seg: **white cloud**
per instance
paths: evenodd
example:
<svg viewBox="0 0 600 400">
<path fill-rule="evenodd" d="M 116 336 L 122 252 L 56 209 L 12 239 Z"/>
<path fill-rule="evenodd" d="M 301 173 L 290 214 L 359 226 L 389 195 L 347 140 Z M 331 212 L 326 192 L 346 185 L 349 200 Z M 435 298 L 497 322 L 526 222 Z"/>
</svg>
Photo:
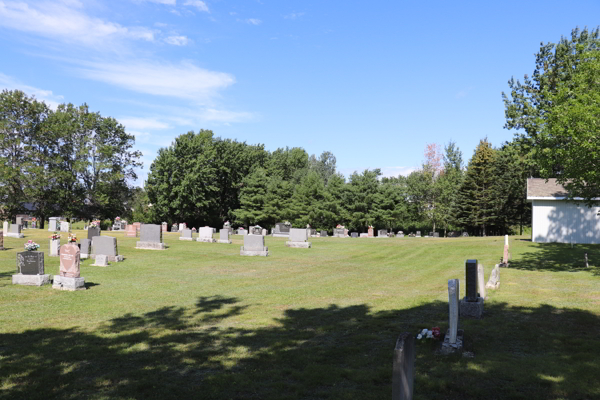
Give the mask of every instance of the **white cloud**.
<svg viewBox="0 0 600 400">
<path fill-rule="evenodd" d="M 175 6 L 176 4 L 176 0 L 134 0 L 135 3 L 149 2 L 154 3 L 167 5 L 171 5 Z"/>
<path fill-rule="evenodd" d="M 55 95 L 52 91 L 38 88 L 24 84 L 17 80 L 0 72 L 0 86 L 2 89 L 15 90 L 20 90 L 24 92 L 29 96 L 34 95 L 37 100 L 45 102 L 51 109 L 56 109 L 58 105 L 64 102 L 64 97 L 60 95 Z"/>
<path fill-rule="evenodd" d="M 124 117 L 119 119 L 119 122 L 129 129 L 138 130 L 148 130 L 167 129 L 171 127 L 168 124 L 160 121 L 155 118 Z"/>
<path fill-rule="evenodd" d="M 196 7 L 199 11 L 206 12 L 210 12 L 208 7 L 204 1 L 196 0 L 187 0 L 182 4 L 185 6 L 191 6 Z"/>
<path fill-rule="evenodd" d="M 225 110 L 220 110 L 212 108 L 207 108 L 199 112 L 198 117 L 201 121 L 218 122 L 225 122 L 225 123 L 246 121 L 254 118 L 254 114 L 247 112 L 237 112 Z"/>
<path fill-rule="evenodd" d="M 185 36 L 170 36 L 164 39 L 166 43 L 178 46 L 184 46 L 188 44 L 189 43 L 189 39 Z"/>
<path fill-rule="evenodd" d="M 125 27 L 119 24 L 105 21 L 98 18 L 91 17 L 79 10 L 84 6 L 79 2 L 73 1 L 51 2 L 43 2 L 31 5 L 22 2 L 8 1 L 0 1 L 0 26 L 41 36 L 45 38 L 58 39 L 67 43 L 77 43 L 92 47 L 108 45 L 111 39 L 140 39 L 148 41 L 154 41 L 154 32 L 144 27 Z"/>
<path fill-rule="evenodd" d="M 251 18 L 250 19 L 246 19 L 246 22 L 249 24 L 255 25 L 259 25 L 263 22 L 259 19 Z"/>
<path fill-rule="evenodd" d="M 179 64 L 162 63 L 147 61 L 135 61 L 118 63 L 100 62 L 81 62 L 80 74 L 86 78 L 104 82 L 138 92 L 155 95 L 168 96 L 199 101 L 207 101 L 216 95 L 218 90 L 225 88 L 235 83 L 235 78 L 230 74 L 212 71 L 200 68 L 189 62 L 183 62 Z"/>
</svg>

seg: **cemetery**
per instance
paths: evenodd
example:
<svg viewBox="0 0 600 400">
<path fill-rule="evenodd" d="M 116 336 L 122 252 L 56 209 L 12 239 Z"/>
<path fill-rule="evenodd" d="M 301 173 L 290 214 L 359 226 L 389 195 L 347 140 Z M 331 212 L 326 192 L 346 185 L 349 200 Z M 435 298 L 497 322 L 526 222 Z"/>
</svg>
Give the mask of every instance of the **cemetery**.
<svg viewBox="0 0 600 400">
<path fill-rule="evenodd" d="M 41 245 L 36 251 L 21 251 L 28 239 L 4 238 L 5 251 L 0 252 L 0 331 L 2 363 L 0 369 L 10 393 L 33 399 L 50 386 L 59 394 L 87 388 L 89 377 L 115 383 L 127 376 L 130 383 L 109 385 L 96 390 L 108 397 L 136 397 L 142 384 L 158 387 L 155 398 L 186 398 L 201 388 L 217 399 L 239 398 L 254 392 L 261 398 L 279 398 L 279 385 L 293 385 L 296 399 L 321 396 L 375 399 L 414 393 L 414 398 L 461 397 L 513 398 L 526 391 L 531 398 L 594 397 L 600 352 L 600 337 L 593 332 L 599 321 L 600 307 L 594 294 L 600 282 L 600 272 L 594 261 L 600 258 L 600 250 L 591 245 L 548 247 L 514 236 L 423 239 L 396 236 L 387 240 L 341 240 L 335 237 L 311 237 L 311 250 L 304 253 L 288 246 L 288 242 L 308 243 L 308 230 L 291 228 L 287 236 L 230 235 L 226 228 L 214 235 L 234 246 L 201 246 L 179 239 L 189 231 L 163 233 L 160 225 L 156 225 L 162 236 L 169 252 L 146 252 L 137 245 L 142 238 L 128 236 L 125 230 L 87 239 L 87 231 L 70 228 L 83 239 L 69 245 L 62 233 L 59 258 L 49 258 L 50 242 L 42 230 L 28 230 L 28 237 Z M 79 373 L 70 377 L 70 389 L 55 387 L 61 369 L 55 365 L 77 366 Z M 34 362 L 32 348 L 21 337 L 39 338 L 35 351 L 45 362 Z M 183 370 L 192 371 L 206 377 L 189 386 Z M 8 306 L 38 302 L 45 307 L 28 307 L 26 312 L 15 312 Z M 160 371 L 132 372 L 150 364 L 160 366 Z M 515 383 L 511 385 L 490 385 L 490 378 Z M 511 259 L 503 263 L 505 245 L 509 246 Z M 239 257 L 245 252 L 269 257 Z M 111 366 L 124 363 L 132 368 L 116 369 Z M 587 269 L 583 262 L 584 252 L 590 261 Z M 69 314 L 68 320 L 55 317 Z"/>
</svg>

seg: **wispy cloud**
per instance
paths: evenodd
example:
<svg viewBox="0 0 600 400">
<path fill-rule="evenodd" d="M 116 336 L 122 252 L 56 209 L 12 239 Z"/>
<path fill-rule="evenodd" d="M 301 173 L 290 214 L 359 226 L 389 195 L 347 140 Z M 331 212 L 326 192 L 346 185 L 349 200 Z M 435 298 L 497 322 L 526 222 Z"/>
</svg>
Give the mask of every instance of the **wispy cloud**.
<svg viewBox="0 0 600 400">
<path fill-rule="evenodd" d="M 64 102 L 64 97 L 61 95 L 56 95 L 50 90 L 40 89 L 23 83 L 16 79 L 2 73 L 0 73 L 0 89 L 17 90 L 21 90 L 31 97 L 31 95 L 35 96 L 37 100 L 45 102 L 51 109 L 56 109 L 59 104 Z"/>
<path fill-rule="evenodd" d="M 302 12 L 297 13 L 293 12 L 295 13 L 289 13 L 291 14 L 284 15 L 284 19 L 289 19 L 294 20 L 303 16 L 306 13 Z"/>
<path fill-rule="evenodd" d="M 180 46 L 184 46 L 188 44 L 190 40 L 185 36 L 169 36 L 163 40 L 165 41 L 165 42 L 172 45 Z"/>
<path fill-rule="evenodd" d="M 119 122 L 129 129 L 138 130 L 155 130 L 166 129 L 170 128 L 169 124 L 162 122 L 155 118 L 123 117 L 125 118 L 119 118 Z"/>
<path fill-rule="evenodd" d="M 263 22 L 259 19 L 251 18 L 250 19 L 246 19 L 245 22 L 249 24 L 255 25 L 259 25 Z"/>
<path fill-rule="evenodd" d="M 192 6 L 203 12 L 210 12 L 208 7 L 204 1 L 196 0 L 187 0 L 182 4 L 185 6 Z"/>
<path fill-rule="evenodd" d="M 82 67 L 78 69 L 79 73 L 86 78 L 100 81 L 141 93 L 190 99 L 200 102 L 207 101 L 216 95 L 218 90 L 223 89 L 235 83 L 235 78 L 230 74 L 202 69 L 189 62 L 182 62 L 178 64 L 166 63 L 160 63 L 152 61 L 135 61 L 131 62 L 81 62 Z"/>
<path fill-rule="evenodd" d="M 52 39 L 58 39 L 65 43 L 76 43 L 91 47 L 108 45 L 111 40 L 122 39 L 153 41 L 155 37 L 155 32 L 147 28 L 139 26 L 129 27 L 86 15 L 82 10 L 82 3 L 75 1 L 65 1 L 43 2 L 32 5 L 23 2 L 9 1 L 0 1 L 0 26 Z"/>
<path fill-rule="evenodd" d="M 134 2 L 139 4 L 144 2 L 148 2 L 160 4 L 169 5 L 176 5 L 176 0 L 134 0 Z"/>
</svg>

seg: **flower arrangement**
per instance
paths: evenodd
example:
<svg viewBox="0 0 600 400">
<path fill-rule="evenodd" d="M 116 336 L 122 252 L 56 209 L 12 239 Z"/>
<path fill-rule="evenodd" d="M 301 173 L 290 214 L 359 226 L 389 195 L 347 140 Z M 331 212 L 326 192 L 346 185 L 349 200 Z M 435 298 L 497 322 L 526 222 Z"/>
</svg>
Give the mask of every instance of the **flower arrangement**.
<svg viewBox="0 0 600 400">
<path fill-rule="evenodd" d="M 224 227 L 229 227 L 231 225 L 229 221 L 227 221 L 224 223 Z"/>
<path fill-rule="evenodd" d="M 68 235 L 68 243 L 73 243 L 77 241 L 77 237 L 76 234 L 73 233 Z"/>
<path fill-rule="evenodd" d="M 32 222 L 36 222 L 38 220 L 34 217 L 32 217 Z"/>
<path fill-rule="evenodd" d="M 370 229 L 374 229 L 374 226 L 370 225 L 367 227 Z"/>
<path fill-rule="evenodd" d="M 117 222 L 121 220 L 121 218 L 117 216 L 115 219 L 116 223 Z"/>
<path fill-rule="evenodd" d="M 425 328 L 417 335 L 417 339 L 427 338 L 428 339 L 434 339 L 439 340 L 441 336 L 440 329 L 439 327 L 434 327 L 429 330 Z"/>
<path fill-rule="evenodd" d="M 40 246 L 36 243 L 31 240 L 28 240 L 24 245 L 25 250 L 28 251 L 36 251 Z"/>
<path fill-rule="evenodd" d="M 336 229 L 344 229 L 345 227 L 343 225 L 339 224 L 336 226 Z"/>
<path fill-rule="evenodd" d="M 306 227 L 308 229 L 312 228 L 311 227 L 310 224 L 307 224 Z"/>
<path fill-rule="evenodd" d="M 52 240 L 57 240 L 61 238 L 61 236 L 58 232 L 54 232 L 49 238 Z"/>
<path fill-rule="evenodd" d="M 291 226 L 291 223 L 288 221 L 284 221 L 284 225 L 287 226 Z"/>
<path fill-rule="evenodd" d="M 100 221 L 98 220 L 94 220 L 96 221 L 92 221 L 90 224 L 91 227 L 99 227 L 100 225 Z"/>
</svg>

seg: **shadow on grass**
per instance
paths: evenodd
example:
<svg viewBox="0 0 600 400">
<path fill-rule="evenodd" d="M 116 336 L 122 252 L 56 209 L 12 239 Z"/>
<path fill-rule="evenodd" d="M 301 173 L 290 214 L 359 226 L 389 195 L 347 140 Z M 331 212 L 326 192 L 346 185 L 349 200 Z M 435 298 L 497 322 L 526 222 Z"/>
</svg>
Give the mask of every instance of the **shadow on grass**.
<svg viewBox="0 0 600 400">
<path fill-rule="evenodd" d="M 102 399 L 391 399 L 392 352 L 399 333 L 438 325 L 446 329 L 447 303 L 433 302 L 408 309 L 374 312 L 366 305 L 286 310 L 284 316 L 269 325 L 251 329 L 228 324 L 227 318 L 245 311 L 236 298 L 216 296 L 199 298 L 195 308 L 166 307 L 141 315 L 125 315 L 92 332 L 75 329 L 36 329 L 17 334 L 0 334 L 0 398 L 45 399 L 93 398 Z M 535 308 L 517 308 L 495 303 L 487 305 L 484 320 L 463 320 L 467 350 L 475 353 L 475 358 L 436 356 L 433 342 L 417 342 L 415 399 L 460 399 L 555 398 L 586 399 L 600 396 L 597 378 L 600 374 L 600 318 L 590 312 L 573 309 L 559 309 L 545 305 Z"/>
<path fill-rule="evenodd" d="M 596 275 L 600 275 L 600 245 L 584 244 L 579 244 L 573 245 L 562 243 L 537 243 L 530 247 L 530 251 L 522 254 L 515 260 L 509 261 L 509 268 L 534 271 L 588 271 Z M 586 252 L 588 256 L 588 268 L 585 267 L 585 256 Z"/>
</svg>

